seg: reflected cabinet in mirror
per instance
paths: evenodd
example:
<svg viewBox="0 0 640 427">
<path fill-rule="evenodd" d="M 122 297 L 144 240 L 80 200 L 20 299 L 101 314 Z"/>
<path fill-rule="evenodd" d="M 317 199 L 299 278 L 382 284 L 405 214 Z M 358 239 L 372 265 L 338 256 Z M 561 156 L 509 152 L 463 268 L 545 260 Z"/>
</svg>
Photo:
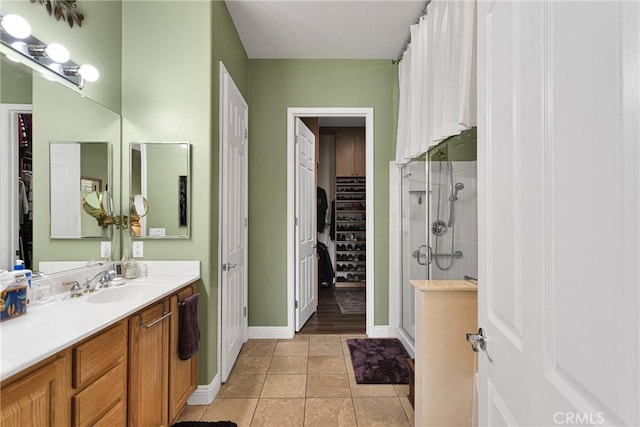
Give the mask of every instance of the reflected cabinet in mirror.
<svg viewBox="0 0 640 427">
<path fill-rule="evenodd" d="M 121 155 L 121 119 L 119 114 L 57 82 L 47 80 L 42 73 L 34 71 L 26 64 L 9 61 L 3 51 L 0 57 L 0 101 L 2 108 L 0 122 L 0 169 L 4 177 L 0 182 L 0 269 L 11 269 L 17 258 L 24 259 L 27 268 L 38 270 L 39 261 L 83 261 L 100 258 L 100 245 L 94 239 L 78 239 L 87 236 L 108 240 L 117 233 L 103 227 L 82 208 L 83 195 L 94 189 L 103 192 L 108 189 L 112 197 L 114 215 L 120 213 L 120 175 L 112 173 L 112 159 L 119 163 Z M 111 256 L 116 260 L 119 256 L 119 245 L 113 245 Z"/>
<path fill-rule="evenodd" d="M 84 238 L 89 237 L 110 238 L 112 229 L 104 220 L 113 215 L 113 205 L 109 193 L 111 189 L 111 148 L 108 142 L 51 142 L 50 147 L 50 217 L 51 225 L 50 234 L 51 238 Z"/>
<path fill-rule="evenodd" d="M 143 238 L 189 238 L 190 231 L 190 143 L 130 143 L 130 188 L 129 219 L 131 236 Z"/>
</svg>

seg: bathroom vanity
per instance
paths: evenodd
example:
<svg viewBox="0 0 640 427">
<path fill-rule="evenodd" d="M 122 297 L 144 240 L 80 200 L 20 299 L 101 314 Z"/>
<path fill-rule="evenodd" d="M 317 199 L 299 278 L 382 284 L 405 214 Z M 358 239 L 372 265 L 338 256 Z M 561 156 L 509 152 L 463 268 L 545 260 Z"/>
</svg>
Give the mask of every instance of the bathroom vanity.
<svg viewBox="0 0 640 427">
<path fill-rule="evenodd" d="M 42 425 L 79 426 L 151 425 L 168 426 L 176 418 L 197 385 L 197 354 L 185 361 L 178 358 L 178 313 L 180 301 L 198 292 L 199 275 L 145 277 L 131 280 L 122 286 L 108 288 L 72 300 L 65 294 L 58 295 L 56 301 L 45 305 L 30 307 L 27 315 L 1 325 L 2 340 L 0 373 L 1 377 L 0 426 Z"/>
<path fill-rule="evenodd" d="M 476 393 L 475 380 L 476 367 L 475 354 L 465 339 L 467 333 L 474 333 L 478 330 L 477 323 L 477 284 L 471 281 L 461 280 L 411 280 L 411 284 L 416 288 L 415 378 L 415 426 L 472 426 L 477 417 L 474 405 Z"/>
</svg>

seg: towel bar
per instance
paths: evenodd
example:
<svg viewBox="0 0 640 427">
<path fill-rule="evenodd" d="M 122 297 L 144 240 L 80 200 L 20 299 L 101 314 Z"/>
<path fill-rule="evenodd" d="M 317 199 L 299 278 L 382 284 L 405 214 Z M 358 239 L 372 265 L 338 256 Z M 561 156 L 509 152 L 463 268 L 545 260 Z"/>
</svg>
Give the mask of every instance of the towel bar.
<svg viewBox="0 0 640 427">
<path fill-rule="evenodd" d="M 180 306 L 184 306 L 186 304 L 185 301 L 182 301 L 177 304 Z M 199 293 L 196 293 L 190 296 L 196 295 L 194 296 L 199 296 Z"/>
</svg>

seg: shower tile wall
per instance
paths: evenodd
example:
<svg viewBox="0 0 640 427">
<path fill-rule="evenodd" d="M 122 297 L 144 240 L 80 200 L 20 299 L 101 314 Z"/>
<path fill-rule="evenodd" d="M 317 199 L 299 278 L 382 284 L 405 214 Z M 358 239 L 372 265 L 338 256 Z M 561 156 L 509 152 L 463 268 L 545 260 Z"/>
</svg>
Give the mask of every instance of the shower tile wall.
<svg viewBox="0 0 640 427">
<path fill-rule="evenodd" d="M 430 279 L 461 279 L 465 276 L 478 277 L 477 211 L 477 174 L 476 161 L 452 161 L 454 183 L 462 182 L 465 188 L 458 192 L 458 199 L 455 203 L 454 211 L 455 215 L 454 220 L 454 249 L 451 248 L 451 229 L 443 236 L 438 238 L 438 253 L 448 253 L 459 250 L 463 252 L 463 258 L 455 259 L 451 268 L 445 271 L 437 267 L 435 261 L 431 265 Z M 436 215 L 438 188 L 438 162 L 431 161 L 430 166 L 430 209 L 429 225 L 436 219 Z M 440 195 L 440 218 L 447 222 L 449 214 L 449 205 L 448 174 L 443 174 Z M 429 231 L 430 244 L 435 253 L 435 236 Z M 440 265 L 446 267 L 449 263 L 449 258 L 440 258 Z"/>
</svg>

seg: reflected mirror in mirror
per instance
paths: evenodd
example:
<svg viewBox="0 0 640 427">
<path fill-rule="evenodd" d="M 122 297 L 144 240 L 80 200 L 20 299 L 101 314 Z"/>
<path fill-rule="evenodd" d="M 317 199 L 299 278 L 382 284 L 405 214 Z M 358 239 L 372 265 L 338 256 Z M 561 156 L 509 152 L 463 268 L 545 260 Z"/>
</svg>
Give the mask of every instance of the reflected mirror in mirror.
<svg viewBox="0 0 640 427">
<path fill-rule="evenodd" d="M 131 143 L 130 148 L 130 191 L 131 199 L 129 215 L 131 219 L 139 218 L 139 224 L 130 228 L 131 235 L 135 237 L 152 238 L 188 238 L 190 234 L 190 185 L 189 181 L 190 170 L 190 143 Z M 147 215 L 138 215 L 145 210 Z"/>
<path fill-rule="evenodd" d="M 50 143 L 50 213 L 51 223 L 50 238 L 111 237 L 111 229 L 103 220 L 113 214 L 113 202 L 109 193 L 111 179 L 110 174 L 110 145 L 106 142 L 78 142 L 60 143 Z"/>
</svg>

